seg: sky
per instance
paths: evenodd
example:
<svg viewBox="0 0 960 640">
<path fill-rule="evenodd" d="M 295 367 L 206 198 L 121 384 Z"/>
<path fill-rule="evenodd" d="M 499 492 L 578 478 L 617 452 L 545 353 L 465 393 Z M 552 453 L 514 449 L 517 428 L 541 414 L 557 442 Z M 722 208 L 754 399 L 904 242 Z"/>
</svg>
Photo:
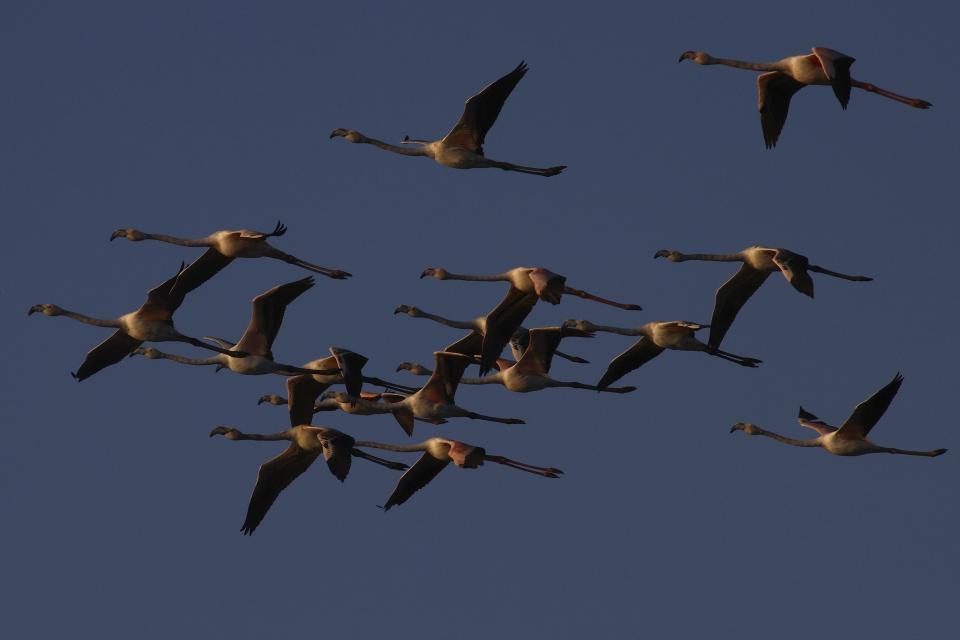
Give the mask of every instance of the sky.
<svg viewBox="0 0 960 640">
<path fill-rule="evenodd" d="M 4 446 L 0 447 L 0 631 L 17 638 L 330 637 L 609 637 L 866 638 L 947 637 L 956 624 L 960 523 L 955 494 L 960 448 L 953 412 L 958 351 L 951 324 L 960 312 L 955 282 L 957 106 L 954 56 L 956 9 L 941 3 L 688 3 L 619 3 L 7 2 L 0 10 L 0 56 L 4 61 L 0 198 L 7 241 L 3 255 Z M 428 265 L 474 274 L 540 265 L 567 276 L 569 285 L 645 307 L 631 313 L 573 298 L 536 306 L 526 326 L 550 326 L 572 317 L 627 327 L 655 320 L 709 321 L 715 291 L 735 265 L 653 261 L 656 249 L 727 253 L 755 244 L 790 248 L 831 269 L 874 276 L 869 284 L 816 277 L 816 299 L 807 299 L 776 275 L 749 301 L 724 341 L 725 349 L 765 360 L 755 371 L 697 353 L 667 353 L 621 380 L 639 389 L 624 397 L 565 389 L 514 395 L 499 387 L 460 388 L 458 403 L 477 412 L 525 418 L 516 426 L 455 420 L 441 427 L 418 424 L 415 439 L 444 434 L 520 460 L 562 468 L 564 478 L 551 481 L 490 464 L 476 471 L 450 468 L 406 504 L 383 513 L 396 473 L 358 460 L 342 486 L 318 463 L 283 493 L 252 538 L 239 532 L 258 466 L 286 444 L 208 439 L 214 424 L 267 433 L 287 427 L 283 409 L 255 404 L 263 393 L 283 393 L 283 380 L 131 358 L 79 384 L 68 375 L 108 330 L 25 312 L 43 301 L 104 318 L 127 313 L 197 250 L 157 243 L 107 242 L 118 226 L 194 238 L 220 229 L 270 229 L 281 219 L 290 229 L 275 245 L 308 261 L 353 272 L 350 281 L 319 280 L 287 312 L 274 354 L 298 365 L 341 345 L 370 357 L 366 373 L 412 383 L 397 362 L 429 359 L 460 332 L 391 313 L 401 302 L 464 320 L 493 309 L 505 285 L 417 279 Z M 762 62 L 805 52 L 828 46 L 855 57 L 853 77 L 934 103 L 924 112 L 855 90 L 846 112 L 824 86 L 799 92 L 777 149 L 763 149 L 752 72 L 676 63 L 686 48 Z M 338 126 L 386 140 L 442 137 L 459 116 L 463 100 L 525 59 L 530 67 L 485 140 L 488 157 L 533 166 L 569 165 L 551 179 L 492 170 L 459 171 L 327 137 Z M 835 424 L 900 370 L 905 384 L 871 437 L 882 446 L 952 450 L 937 459 L 877 455 L 846 459 L 727 431 L 743 420 L 795 437 L 811 437 L 794 422 L 799 404 Z M 239 337 L 256 294 L 307 274 L 280 261 L 237 261 L 188 298 L 175 319 L 181 332 Z M 591 363 L 554 362 L 555 377 L 594 383 L 632 338 L 602 334 L 561 345 Z M 392 417 L 326 414 L 316 421 L 362 438 L 406 441 Z M 165 350 L 193 356 L 190 346 L 166 344 Z"/>
</svg>

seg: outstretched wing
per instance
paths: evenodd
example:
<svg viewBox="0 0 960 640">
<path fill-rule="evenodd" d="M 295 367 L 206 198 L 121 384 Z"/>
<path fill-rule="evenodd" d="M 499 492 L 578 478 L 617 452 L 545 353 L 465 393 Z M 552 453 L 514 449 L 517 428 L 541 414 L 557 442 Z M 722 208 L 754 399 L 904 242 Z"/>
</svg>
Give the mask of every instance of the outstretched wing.
<svg viewBox="0 0 960 640">
<path fill-rule="evenodd" d="M 456 390 L 465 370 L 473 361 L 471 357 L 460 354 L 441 352 L 434 352 L 435 368 L 427 382 L 420 391 L 428 398 L 435 402 L 446 404 L 453 404 Z"/>
<path fill-rule="evenodd" d="M 856 59 L 828 48 L 813 47 L 812 51 L 830 82 L 834 92 L 843 109 L 847 108 L 851 92 L 851 77 L 850 68 Z"/>
<path fill-rule="evenodd" d="M 407 470 L 400 478 L 394 490 L 383 507 L 385 511 L 396 505 L 403 504 L 416 492 L 423 488 L 449 464 L 449 460 L 440 460 L 425 452 L 412 467 Z"/>
<path fill-rule="evenodd" d="M 178 275 L 170 293 L 170 300 L 173 307 L 170 311 L 175 311 L 182 303 L 185 296 L 200 286 L 232 262 L 233 258 L 225 256 L 214 248 L 209 248 L 205 253 L 192 263 Z"/>
<path fill-rule="evenodd" d="M 236 349 L 251 354 L 272 358 L 272 345 L 280 329 L 286 307 L 295 299 L 314 285 L 314 280 L 311 276 L 300 280 L 277 286 L 254 298 L 252 318 Z"/>
<path fill-rule="evenodd" d="M 363 379 L 362 369 L 368 361 L 366 357 L 346 349 L 335 347 L 330 347 L 330 351 L 336 360 L 337 365 L 340 370 L 347 392 L 350 396 L 359 397 L 362 391 Z"/>
<path fill-rule="evenodd" d="M 826 423 L 813 414 L 806 411 L 800 406 L 798 417 L 798 421 L 800 425 L 814 430 L 822 435 L 826 435 L 837 430 L 836 428 Z"/>
<path fill-rule="evenodd" d="M 250 499 L 245 520 L 242 527 L 242 532 L 246 535 L 252 534 L 264 517 L 281 492 L 310 466 L 319 455 L 319 451 L 307 452 L 292 443 L 285 451 L 262 465 L 259 470 L 256 484 Z"/>
<path fill-rule="evenodd" d="M 808 272 L 809 261 L 806 257 L 796 253 L 782 249 L 778 249 L 774 255 L 773 261 L 779 268 L 790 284 L 798 291 L 812 298 L 814 297 L 814 284 L 812 279 Z"/>
<path fill-rule="evenodd" d="M 602 390 L 628 373 L 638 368 L 664 351 L 662 347 L 657 346 L 654 342 L 644 335 L 635 344 L 612 360 L 597 386 Z"/>
<path fill-rule="evenodd" d="M 141 345 L 142 341 L 133 338 L 120 329 L 88 352 L 83 362 L 76 373 L 72 374 L 79 382 L 109 366 L 118 363 Z"/>
<path fill-rule="evenodd" d="M 288 377 L 286 382 L 288 397 L 288 410 L 291 426 L 306 425 L 311 424 L 317 398 L 331 385 L 318 382 L 313 376 L 307 374 Z"/>
<path fill-rule="evenodd" d="M 182 301 L 172 297 L 172 291 L 179 276 L 185 269 L 186 264 L 181 261 L 177 274 L 148 291 L 147 299 L 137 312 L 142 318 L 157 321 L 171 321 L 173 313 Z"/>
<path fill-rule="evenodd" d="M 805 85 L 784 74 L 777 71 L 762 74 L 757 77 L 758 101 L 762 130 L 765 144 L 768 149 L 776 146 L 786 120 L 792 96 Z"/>
<path fill-rule="evenodd" d="M 321 432 L 320 438 L 323 449 L 323 455 L 327 463 L 328 468 L 333 475 L 343 483 L 350 470 L 352 461 L 352 450 L 356 440 L 352 437 L 335 429 L 326 429 Z"/>
<path fill-rule="evenodd" d="M 495 123 L 505 101 L 527 70 L 526 64 L 522 61 L 513 71 L 492 83 L 466 101 L 463 113 L 453 128 L 443 139 L 444 144 L 467 149 L 483 156 L 483 147 L 486 133 Z"/>
<path fill-rule="evenodd" d="M 556 327 L 535 328 L 528 332 L 529 338 L 529 344 L 515 366 L 518 371 L 528 372 L 545 375 L 549 373 L 553 357 L 563 337 L 593 337 L 593 333 L 570 328 Z"/>
<path fill-rule="evenodd" d="M 769 272 L 761 271 L 744 264 L 737 273 L 721 286 L 716 292 L 714 309 L 710 325 L 710 335 L 708 341 L 709 347 L 718 348 L 739 311 L 745 303 L 759 288 L 769 276 Z"/>
<path fill-rule="evenodd" d="M 483 334 L 477 331 L 472 332 L 443 349 L 446 352 L 457 353 L 470 356 L 477 356 L 481 354 L 483 343 Z"/>
<path fill-rule="evenodd" d="M 865 438 L 873 427 L 884 414 L 901 386 L 903 378 L 898 372 L 893 380 L 856 407 L 852 413 L 837 431 L 837 437 L 853 439 Z"/>
<path fill-rule="evenodd" d="M 512 336 L 532 310 L 538 299 L 536 294 L 523 292 L 511 285 L 504 299 L 486 316 L 485 327 L 481 352 L 480 374 L 485 375 L 493 366 Z"/>
</svg>

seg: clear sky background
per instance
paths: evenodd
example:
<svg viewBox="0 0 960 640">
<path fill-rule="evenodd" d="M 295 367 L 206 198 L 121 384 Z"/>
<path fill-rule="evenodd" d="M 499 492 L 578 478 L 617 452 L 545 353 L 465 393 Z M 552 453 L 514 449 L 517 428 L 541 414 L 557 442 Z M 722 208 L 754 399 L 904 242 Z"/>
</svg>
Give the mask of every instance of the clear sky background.
<svg viewBox="0 0 960 640">
<path fill-rule="evenodd" d="M 0 626 L 10 638 L 331 637 L 611 637 L 866 638 L 947 637 L 957 628 L 960 445 L 955 416 L 958 299 L 955 276 L 957 159 L 956 11 L 942 2 L 781 4 L 689 2 L 623 7 L 621 3 L 271 3 L 225 2 L 6 3 L 0 13 L 0 56 L 4 61 L 0 204 L 4 215 L 4 443 L 0 451 Z M 736 265 L 653 261 L 657 248 L 726 253 L 756 244 L 791 248 L 832 269 L 875 276 L 867 285 L 816 276 L 816 300 L 806 299 L 775 275 L 746 306 L 723 345 L 766 362 L 756 371 L 697 354 L 667 353 L 621 381 L 640 388 L 626 397 L 558 389 L 523 396 L 495 387 L 461 388 L 457 401 L 478 412 L 526 418 L 522 427 L 460 421 L 417 428 L 416 439 L 445 434 L 521 460 L 563 468 L 565 477 L 548 481 L 490 464 L 476 472 L 450 468 L 410 502 L 385 514 L 376 508 L 391 492 L 397 474 L 359 460 L 342 486 L 319 463 L 284 492 L 252 539 L 238 532 L 258 467 L 286 445 L 207 438 L 216 423 L 265 433 L 286 427 L 284 410 L 255 404 L 261 393 L 283 392 L 283 381 L 132 358 L 78 385 L 68 374 L 108 332 L 67 319 L 25 315 L 32 303 L 51 302 L 95 316 L 113 317 L 138 307 L 147 291 L 201 252 L 159 243 L 107 242 L 117 226 L 191 237 L 236 227 L 270 230 L 280 218 L 291 230 L 274 244 L 305 259 L 355 273 L 348 282 L 325 279 L 290 307 L 274 351 L 279 360 L 300 364 L 341 345 L 369 356 L 369 373 L 411 382 L 392 370 L 400 360 L 424 361 L 460 333 L 391 313 L 399 302 L 462 319 L 485 313 L 502 297 L 504 285 L 417 280 L 427 265 L 476 274 L 535 264 L 567 275 L 571 285 L 645 306 L 630 313 L 572 298 L 537 306 L 526 325 L 546 327 L 574 317 L 627 326 L 658 319 L 709 322 L 714 292 Z M 754 73 L 676 63 L 685 48 L 762 61 L 806 52 L 817 44 L 855 56 L 854 77 L 934 103 L 925 113 L 856 90 L 845 113 L 827 87 L 797 94 L 778 149 L 765 151 L 757 117 Z M 491 170 L 458 171 L 326 137 L 337 126 L 385 139 L 443 136 L 459 116 L 464 99 L 523 60 L 531 65 L 486 140 L 489 157 L 529 165 L 568 164 L 568 172 L 550 179 Z M 836 424 L 900 370 L 906 384 L 872 435 L 880 445 L 953 449 L 937 460 L 879 455 L 847 459 L 727 432 L 740 419 L 797 437 L 811 436 L 794 422 L 799 404 Z M 184 333 L 239 336 L 248 321 L 252 296 L 307 274 L 274 261 L 239 261 L 189 297 L 176 319 Z M 594 382 L 631 338 L 604 334 L 562 345 L 591 364 L 554 363 L 556 377 Z M 365 438 L 405 441 L 393 418 L 325 414 L 317 421 Z"/>
</svg>

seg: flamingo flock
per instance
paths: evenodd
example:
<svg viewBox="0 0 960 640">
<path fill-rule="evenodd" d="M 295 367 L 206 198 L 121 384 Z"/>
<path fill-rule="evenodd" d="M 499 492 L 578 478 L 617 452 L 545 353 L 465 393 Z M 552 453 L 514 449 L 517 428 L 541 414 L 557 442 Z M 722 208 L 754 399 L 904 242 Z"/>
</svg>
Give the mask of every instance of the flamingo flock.
<svg viewBox="0 0 960 640">
<path fill-rule="evenodd" d="M 287 408 L 290 428 L 269 434 L 245 433 L 231 426 L 217 426 L 208 434 L 232 440 L 285 441 L 288 448 L 260 466 L 241 531 L 252 535 L 285 488 L 322 456 L 334 477 L 345 482 L 354 457 L 403 473 L 381 507 L 385 512 L 408 501 L 450 464 L 472 470 L 488 462 L 554 480 L 564 475 L 559 468 L 521 462 L 447 436 L 434 436 L 412 445 L 358 439 L 334 427 L 313 425 L 316 414 L 371 416 L 390 414 L 409 438 L 420 421 L 428 429 L 451 428 L 457 418 L 520 426 L 524 418 L 491 416 L 461 406 L 456 397 L 459 385 L 499 385 L 512 392 L 528 393 L 549 389 L 576 389 L 630 396 L 637 386 L 610 386 L 643 366 L 666 350 L 698 352 L 754 370 L 764 361 L 719 349 L 746 302 L 774 272 L 780 272 L 799 293 L 814 298 L 813 273 L 854 282 L 869 282 L 871 277 L 841 273 L 812 264 L 807 257 L 783 248 L 752 246 L 734 253 L 686 253 L 664 249 L 653 256 L 673 262 L 696 261 L 740 262 L 740 269 L 718 289 L 709 325 L 686 320 L 652 321 L 633 327 L 608 326 L 571 318 L 550 326 L 526 328 L 522 326 L 539 302 L 558 306 L 566 295 L 632 312 L 643 310 L 638 304 L 614 301 L 567 285 L 567 277 L 541 267 L 518 267 L 490 275 L 459 274 L 440 267 L 424 268 L 419 278 L 507 283 L 505 295 L 490 311 L 471 320 L 452 320 L 405 303 L 395 307 L 394 313 L 428 320 L 468 333 L 433 352 L 432 369 L 411 359 L 395 369 L 428 378 L 422 386 L 401 384 L 363 373 L 369 358 L 339 346 L 298 366 L 277 361 L 272 350 L 289 306 L 316 286 L 314 275 L 276 286 L 252 299 L 252 316 L 240 340 L 184 334 L 174 327 L 173 315 L 188 297 L 238 258 L 272 258 L 338 281 L 352 276 L 345 270 L 317 265 L 279 250 L 267 242 L 288 232 L 279 221 L 271 232 L 226 229 L 192 239 L 120 228 L 109 239 L 150 240 L 206 250 L 192 263 L 182 264 L 175 274 L 149 291 L 146 302 L 133 311 L 113 319 L 94 318 L 50 304 L 34 304 L 28 311 L 115 329 L 112 335 L 89 352 L 72 376 L 80 382 L 135 355 L 188 365 L 211 366 L 244 375 L 283 375 L 287 396 L 266 392 L 257 403 Z M 757 78 L 761 124 L 765 145 L 772 149 L 780 139 L 792 95 L 806 85 L 829 85 L 845 110 L 853 87 L 917 108 L 930 108 L 929 102 L 896 94 L 850 77 L 853 58 L 830 49 L 814 47 L 811 54 L 788 57 L 769 64 L 719 58 L 697 51 L 685 51 L 679 59 L 763 72 Z M 399 147 L 340 127 L 329 135 L 404 155 L 429 157 L 442 166 L 462 169 L 489 168 L 548 177 L 560 174 L 566 165 L 538 168 L 486 158 L 483 145 L 506 100 L 529 69 L 524 62 L 467 100 L 461 117 L 447 135 L 437 140 L 403 138 Z M 898 376 L 860 405 L 840 427 L 833 427 L 801 408 L 799 424 L 817 432 L 817 437 L 803 440 L 783 436 L 748 422 L 737 422 L 729 431 L 768 437 L 792 446 L 819 447 L 840 457 L 877 453 L 937 457 L 947 450 L 914 451 L 876 445 L 866 438 L 899 391 L 904 378 Z M 611 360 L 595 383 L 563 380 L 550 375 L 554 356 L 583 365 L 588 361 L 557 349 L 565 338 L 594 339 L 599 332 L 638 337 L 635 343 Z M 216 353 L 203 359 L 163 352 L 147 343 L 181 342 Z M 412 465 L 374 455 L 369 450 L 422 454 Z M 464 375 L 471 366 L 478 367 L 478 377 Z M 709 328 L 706 343 L 695 335 Z M 508 346 L 513 359 L 502 357 Z"/>
</svg>

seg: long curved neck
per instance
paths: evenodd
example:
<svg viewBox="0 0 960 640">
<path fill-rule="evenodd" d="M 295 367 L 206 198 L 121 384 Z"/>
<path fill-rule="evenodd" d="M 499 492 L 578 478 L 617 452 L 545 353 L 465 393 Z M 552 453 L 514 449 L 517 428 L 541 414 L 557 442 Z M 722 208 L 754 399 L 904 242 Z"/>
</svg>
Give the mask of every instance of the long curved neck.
<svg viewBox="0 0 960 640">
<path fill-rule="evenodd" d="M 211 244 L 209 238 L 187 239 L 161 234 L 157 234 L 143 233 L 143 239 L 150 239 L 183 246 L 199 247 L 210 246 Z"/>
<path fill-rule="evenodd" d="M 817 447 L 821 446 L 820 437 L 807 440 L 802 440 L 791 438 L 769 431 L 756 427 L 756 431 L 754 435 L 762 435 L 786 444 L 794 446 L 807 447 Z"/>
<path fill-rule="evenodd" d="M 165 353 L 161 353 L 159 357 L 163 359 L 167 359 L 184 364 L 202 366 L 224 364 L 222 358 L 219 356 L 214 356 L 209 358 L 199 359 Z"/>
<path fill-rule="evenodd" d="M 270 434 L 248 434 L 237 431 L 232 439 L 241 440 L 274 441 L 283 440 L 291 440 L 290 432 L 286 431 Z"/>
<path fill-rule="evenodd" d="M 364 135 L 359 142 L 373 145 L 384 150 L 403 155 L 410 156 L 427 156 L 428 154 L 422 142 L 419 146 L 398 146 L 379 140 Z"/>
<path fill-rule="evenodd" d="M 687 254 L 679 253 L 679 255 L 676 259 L 677 262 L 690 260 L 703 261 L 710 261 L 731 262 L 742 261 L 744 257 L 739 253 L 717 254 L 711 254 L 691 253 Z"/>
<path fill-rule="evenodd" d="M 705 60 L 699 64 L 708 65 L 722 65 L 742 69 L 758 71 L 772 71 L 779 70 L 779 66 L 775 63 L 760 63 L 724 58 L 717 58 L 705 53 Z"/>
<path fill-rule="evenodd" d="M 469 330 L 475 330 L 477 327 L 475 322 L 461 321 L 448 319 L 428 312 L 421 311 L 418 317 L 426 319 L 454 328 Z"/>
<path fill-rule="evenodd" d="M 410 452 L 427 451 L 427 443 L 423 442 L 409 445 L 397 445 L 372 441 L 356 441 L 354 446 L 359 447 L 373 448 L 398 452 Z"/>
<path fill-rule="evenodd" d="M 633 336 L 644 335 L 644 332 L 641 327 L 633 328 L 626 328 L 591 324 L 590 329 L 591 331 L 612 333 L 629 336 Z"/>
<path fill-rule="evenodd" d="M 80 313 L 64 309 L 61 309 L 59 315 L 65 316 L 84 323 L 96 326 L 103 327 L 118 328 L 122 326 L 118 320 L 101 319 L 90 317 Z"/>
<path fill-rule="evenodd" d="M 510 281 L 509 273 L 505 273 L 489 275 L 480 275 L 458 274 L 447 272 L 444 279 L 448 279 L 470 281 Z"/>
<path fill-rule="evenodd" d="M 503 373 L 498 371 L 498 372 L 478 378 L 460 378 L 460 384 L 476 385 L 499 384 L 503 384 Z"/>
</svg>

